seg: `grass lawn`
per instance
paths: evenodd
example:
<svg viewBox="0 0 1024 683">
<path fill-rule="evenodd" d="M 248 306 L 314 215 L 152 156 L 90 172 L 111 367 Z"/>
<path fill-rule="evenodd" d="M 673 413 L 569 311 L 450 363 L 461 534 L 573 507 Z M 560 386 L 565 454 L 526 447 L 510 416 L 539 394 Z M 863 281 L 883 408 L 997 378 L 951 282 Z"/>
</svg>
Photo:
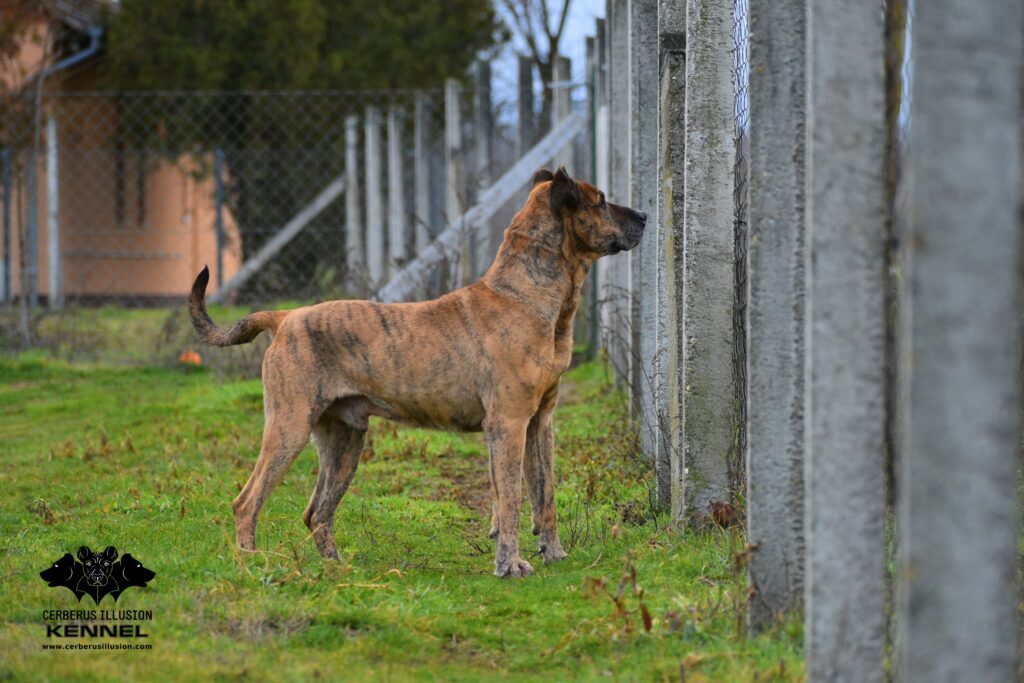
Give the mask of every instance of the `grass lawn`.
<svg viewBox="0 0 1024 683">
<path fill-rule="evenodd" d="M 555 420 L 560 534 L 570 558 L 548 567 L 531 554 L 536 547 L 525 502 L 521 542 L 537 573 L 526 580 L 500 580 L 491 575 L 493 544 L 486 536 L 489 521 L 486 455 L 480 436 L 426 432 L 375 421 L 360 470 L 339 509 L 336 529 L 343 562 L 321 561 L 300 518 L 316 477 L 316 452 L 307 447 L 270 498 L 257 529 L 258 554 L 241 556 L 235 549 L 231 501 L 255 464 L 262 421 L 260 382 L 220 380 L 214 372 L 69 363 L 36 353 L 0 359 L 0 680 L 630 680 L 742 681 L 803 680 L 800 624 L 790 621 L 755 639 L 743 636 L 743 531 L 680 532 L 650 510 L 648 469 L 635 459 L 624 403 L 600 363 L 585 364 L 568 374 Z M 129 552 L 158 574 L 147 588 L 129 588 L 116 604 L 107 596 L 98 608 L 153 610 L 153 621 L 143 623 L 151 650 L 47 651 L 44 609 L 98 609 L 87 596 L 80 605 L 69 590 L 48 587 L 37 574 L 59 557 L 83 545 Z"/>
</svg>

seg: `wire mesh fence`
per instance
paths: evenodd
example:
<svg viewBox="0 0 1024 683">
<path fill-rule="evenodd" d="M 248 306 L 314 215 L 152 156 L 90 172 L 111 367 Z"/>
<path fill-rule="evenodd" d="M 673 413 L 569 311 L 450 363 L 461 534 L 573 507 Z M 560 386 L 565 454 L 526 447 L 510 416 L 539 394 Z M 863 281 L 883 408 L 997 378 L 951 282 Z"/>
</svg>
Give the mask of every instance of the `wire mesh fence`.
<svg viewBox="0 0 1024 683">
<path fill-rule="evenodd" d="M 107 305 L 119 308 L 181 307 L 197 272 L 208 265 L 212 275 L 208 294 L 216 301 L 255 307 L 369 296 L 430 242 L 516 160 L 519 148 L 514 100 L 491 96 L 480 84 L 449 82 L 446 90 L 271 92 L 81 92 L 25 93 L 0 121 L 3 213 L 0 296 L 10 314 L 23 299 L 31 306 L 30 325 L 46 315 L 71 338 L 78 312 Z M 442 265 L 420 297 L 432 296 L 478 278 L 494 258 L 503 230 L 519 206 L 514 200 L 467 239 L 466 248 Z M 530 121 L 538 139 L 545 127 Z"/>
<path fill-rule="evenodd" d="M 750 141 L 749 136 L 749 0 L 734 0 L 734 36 L 733 57 L 734 61 L 735 127 L 734 221 L 735 239 L 735 294 L 733 348 L 737 408 L 739 412 L 736 442 L 730 465 L 734 491 L 742 491 L 745 484 L 745 468 L 743 460 L 746 449 L 746 406 L 747 376 L 746 339 L 748 210 Z"/>
<path fill-rule="evenodd" d="M 134 306 L 182 297 L 196 271 L 209 263 L 216 291 L 337 179 L 349 182 L 302 225 L 301 231 L 238 288 L 234 298 L 239 301 L 300 300 L 369 289 L 368 269 L 346 257 L 348 251 L 371 243 L 381 251 L 361 258 L 408 251 L 387 241 L 392 236 L 411 243 L 417 221 L 436 232 L 444 207 L 417 206 L 413 137 L 423 135 L 427 148 L 419 150 L 434 165 L 430 180 L 444 179 L 442 136 L 445 110 L 438 90 L 413 92 L 213 93 L 64 93 L 43 100 L 42 154 L 36 162 L 36 201 L 31 198 L 31 147 L 11 149 L 14 204 L 36 204 L 36 217 L 25 211 L 11 221 L 15 238 L 4 258 L 10 260 L 13 284 L 7 298 L 21 296 L 24 288 L 50 305 L 111 301 Z M 24 259 L 40 276 L 22 287 L 18 271 L 22 259 L 18 235 L 41 246 L 35 259 Z M 354 194 L 360 202 L 344 201 L 343 193 Z M 359 212 L 356 226 L 347 211 Z M 385 277 L 393 263 L 374 275 Z M 427 200 L 442 194 L 434 187 Z M 426 112 L 416 120 L 417 105 Z"/>
</svg>

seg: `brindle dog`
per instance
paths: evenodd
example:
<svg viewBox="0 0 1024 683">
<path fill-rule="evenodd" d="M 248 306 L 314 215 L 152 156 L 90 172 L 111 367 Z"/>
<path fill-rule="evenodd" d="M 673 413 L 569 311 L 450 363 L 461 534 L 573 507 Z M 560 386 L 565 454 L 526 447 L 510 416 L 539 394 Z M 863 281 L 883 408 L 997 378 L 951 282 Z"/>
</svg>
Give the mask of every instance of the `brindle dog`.
<svg viewBox="0 0 1024 683">
<path fill-rule="evenodd" d="M 557 533 L 554 491 L 552 415 L 562 374 L 569 366 L 573 344 L 573 321 L 586 275 L 597 258 L 633 248 L 641 241 L 646 214 L 606 202 L 604 193 L 588 183 L 574 181 L 561 167 L 555 175 L 543 168 L 536 173 L 527 203 L 507 228 L 495 261 L 480 281 L 428 302 L 391 304 L 349 300 L 329 302 L 293 310 L 252 313 L 227 330 L 217 327 L 207 314 L 204 300 L 209 274 L 204 268 L 193 285 L 189 309 L 195 330 L 204 342 L 218 347 L 249 342 L 265 329 L 275 335 L 262 363 L 265 423 L 260 457 L 247 483 L 233 502 L 239 547 L 254 551 L 256 520 L 269 494 L 312 435 L 319 453 L 319 475 L 303 518 L 324 558 L 338 558 L 332 525 L 336 509 L 356 471 L 371 415 L 434 428 L 485 432 L 490 454 L 490 476 L 493 505 L 491 537 L 496 538 L 495 575 L 521 577 L 532 574 L 532 566 L 520 557 L 518 535 L 523 474 L 533 511 L 533 533 L 540 536 L 540 550 L 547 563 L 565 558 Z"/>
</svg>

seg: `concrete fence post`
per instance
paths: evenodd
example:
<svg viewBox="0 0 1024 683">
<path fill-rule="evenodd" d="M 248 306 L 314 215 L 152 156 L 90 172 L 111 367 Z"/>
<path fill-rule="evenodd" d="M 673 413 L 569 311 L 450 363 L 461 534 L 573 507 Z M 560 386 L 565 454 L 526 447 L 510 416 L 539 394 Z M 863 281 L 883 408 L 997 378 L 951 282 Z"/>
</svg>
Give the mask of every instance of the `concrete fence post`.
<svg viewBox="0 0 1024 683">
<path fill-rule="evenodd" d="M 60 247 L 59 208 L 59 173 L 58 128 L 55 114 L 51 114 L 47 117 L 46 128 L 47 162 L 47 206 L 48 268 L 48 301 L 50 310 L 59 310 L 63 308 L 62 273 L 62 263 Z"/>
<path fill-rule="evenodd" d="M 896 658 L 898 681 L 1018 681 L 1018 476 L 1020 444 L 1020 348 L 1021 145 L 1022 5 L 1011 0 L 983 3 L 966 0 L 938 0 L 917 5 L 913 17 L 913 121 L 910 127 L 906 168 L 909 199 L 904 249 L 909 298 L 902 326 L 900 402 L 906 422 L 898 463 L 898 546 L 901 557 Z"/>
<path fill-rule="evenodd" d="M 685 35 L 686 25 L 685 4 L 674 0 L 659 0 L 658 33 L 660 71 L 658 173 L 658 242 L 660 249 L 657 266 L 660 274 L 658 343 L 660 368 L 658 411 L 662 418 L 662 443 L 656 464 L 657 497 L 660 507 L 668 509 L 680 509 L 685 479 L 681 454 L 683 446 L 682 429 L 682 328 L 684 192 L 685 162 L 685 92 L 686 76 Z"/>
<path fill-rule="evenodd" d="M 491 92 L 491 66 L 489 62 L 481 60 L 476 63 L 474 71 L 474 172 L 476 184 L 475 195 L 478 196 L 491 185 L 491 173 L 494 125 Z M 501 238 L 501 227 L 492 221 L 478 227 L 471 237 L 473 248 L 473 279 L 477 278 L 489 267 Z M 498 230 L 497 236 L 493 233 Z"/>
<path fill-rule="evenodd" d="M 517 58 L 518 66 L 517 131 L 516 144 L 516 158 L 520 157 L 533 146 L 536 140 L 535 126 L 534 101 L 533 62 L 530 57 L 519 54 Z"/>
<path fill-rule="evenodd" d="M 586 138 L 584 146 L 585 177 L 591 183 L 596 183 L 597 169 L 596 151 L 597 145 L 597 119 L 598 57 L 595 37 L 586 37 L 585 42 L 586 55 L 585 66 L 585 101 L 587 121 Z M 598 280 L 602 264 L 596 261 L 588 274 L 579 311 L 586 313 L 576 318 L 576 339 L 587 341 L 583 357 L 588 360 L 595 359 L 599 343 L 598 294 Z"/>
<path fill-rule="evenodd" d="M 432 240 L 438 226 L 433 223 L 434 205 L 431 179 L 432 133 L 434 129 L 432 123 L 433 108 L 430 98 L 426 93 L 418 92 L 415 99 L 414 130 L 414 255 L 420 254 Z M 430 286 L 419 294 L 426 299 L 430 293 Z"/>
<path fill-rule="evenodd" d="M 593 76 L 594 136 L 593 146 L 594 170 L 593 182 L 599 188 L 609 194 L 610 159 L 609 154 L 609 107 L 606 23 L 603 19 L 597 19 L 595 30 L 595 45 L 596 55 Z M 608 336 L 610 321 L 609 311 L 610 271 L 615 268 L 608 258 L 596 264 L 596 290 L 594 294 L 597 309 L 596 326 L 596 336 L 593 342 L 607 352 L 611 352 Z"/>
<path fill-rule="evenodd" d="M 646 456 L 656 463 L 661 446 L 661 419 L 657 407 L 659 361 L 657 341 L 658 315 L 658 260 L 659 248 L 656 205 L 657 195 L 658 104 L 659 96 L 657 25 L 658 0 L 632 0 L 629 4 L 629 52 L 630 78 L 629 101 L 629 206 L 648 215 L 648 227 L 639 246 L 629 253 L 632 263 L 632 298 L 631 302 L 634 408 L 640 427 L 640 445 Z"/>
<path fill-rule="evenodd" d="M 747 302 L 747 489 L 748 541 L 753 550 L 748 565 L 748 581 L 752 590 L 748 616 L 753 633 L 771 625 L 779 615 L 801 604 L 803 587 L 803 500 L 805 368 L 805 239 L 804 220 L 806 0 L 749 0 L 750 71 L 756 75 L 749 82 L 749 123 L 750 155 Z"/>
<path fill-rule="evenodd" d="M 553 77 L 555 90 L 552 94 L 552 114 L 551 129 L 554 130 L 558 124 L 572 113 L 572 61 L 568 58 L 560 55 L 555 58 Z M 553 164 L 555 168 L 565 166 L 571 175 L 579 175 L 581 170 L 576 168 L 575 149 L 575 143 L 571 141 L 556 154 Z"/>
<path fill-rule="evenodd" d="M 625 205 L 629 203 L 629 133 L 631 125 L 629 109 L 629 0 L 607 0 L 606 52 L 607 56 L 606 82 L 609 95 L 608 106 L 608 141 L 609 173 L 606 193 L 609 201 Z M 624 385 L 632 400 L 633 355 L 630 348 L 632 337 L 632 321 L 630 311 L 631 289 L 631 256 L 627 253 L 606 259 L 605 287 L 600 293 L 606 311 L 602 328 L 609 359 L 619 383 Z"/>
<path fill-rule="evenodd" d="M 362 195 L 360 190 L 358 156 L 359 120 L 357 116 L 352 115 L 345 118 L 345 174 L 346 182 L 345 205 L 346 255 L 346 266 L 350 285 L 359 287 L 360 294 L 367 283 L 363 282 L 367 267 L 365 243 L 360 199 Z"/>
<path fill-rule="evenodd" d="M 445 150 L 446 180 L 446 221 L 450 222 L 462 215 L 464 208 L 464 184 L 465 176 L 463 171 L 461 107 L 462 85 L 455 79 L 447 79 L 445 83 Z M 451 270 L 450 275 L 454 284 L 465 284 L 471 280 L 471 256 L 470 243 L 464 234 L 460 238 L 459 265 Z"/>
<path fill-rule="evenodd" d="M 404 176 L 405 165 L 403 155 L 404 150 L 403 133 L 405 122 L 405 112 L 399 107 L 393 106 L 388 109 L 387 126 L 388 185 L 387 190 L 388 212 L 388 243 L 387 276 L 391 275 L 409 258 L 407 234 L 408 230 Z"/>
<path fill-rule="evenodd" d="M 885 584 L 883 427 L 885 418 L 884 359 L 885 128 L 882 11 L 872 4 L 809 0 L 806 67 L 808 96 L 806 208 L 807 270 L 807 399 L 805 405 L 805 528 L 807 549 L 805 573 L 805 643 L 808 680 L 854 681 L 864 683 L 882 680 Z"/>
<path fill-rule="evenodd" d="M 683 346 L 682 449 L 676 455 L 684 460 L 675 468 L 686 473 L 684 495 L 677 500 L 676 515 L 698 525 L 708 522 L 713 504 L 731 502 L 729 464 L 738 445 L 739 415 L 736 397 L 733 351 L 735 292 L 734 176 L 735 168 L 733 60 L 733 0 L 687 0 L 686 21 L 685 147 L 683 253 Z"/>
<path fill-rule="evenodd" d="M 609 153 L 609 105 L 606 22 L 602 19 L 597 19 L 595 40 L 596 62 L 593 75 L 594 85 L 593 92 L 595 111 L 595 126 L 594 155 L 595 167 L 594 182 L 596 186 L 607 193 L 609 189 L 610 162 Z M 607 261 L 600 270 L 599 287 L 602 298 L 606 279 Z"/>
<path fill-rule="evenodd" d="M 534 77 L 534 62 L 529 56 L 519 54 L 517 58 L 518 65 L 517 84 L 517 114 L 515 154 L 517 159 L 521 157 L 532 148 L 536 141 L 537 123 L 535 110 Z M 522 189 L 516 199 L 516 208 L 525 205 L 531 187 L 527 184 Z"/>
<path fill-rule="evenodd" d="M 387 271 L 387 259 L 382 179 L 382 117 L 377 107 L 368 107 L 365 116 L 365 157 L 366 229 L 367 271 L 371 288 L 378 286 L 385 278 Z"/>
</svg>

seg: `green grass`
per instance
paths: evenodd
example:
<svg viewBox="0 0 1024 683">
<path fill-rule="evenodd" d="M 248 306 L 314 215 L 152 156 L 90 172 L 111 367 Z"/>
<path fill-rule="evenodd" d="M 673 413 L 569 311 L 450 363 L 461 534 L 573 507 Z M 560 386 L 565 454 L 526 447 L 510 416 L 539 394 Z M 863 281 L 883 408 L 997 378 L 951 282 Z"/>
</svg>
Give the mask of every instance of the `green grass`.
<svg viewBox="0 0 1024 683">
<path fill-rule="evenodd" d="M 235 549 L 231 502 L 255 462 L 262 422 L 261 384 L 254 380 L 219 382 L 211 371 L 73 364 L 38 353 L 0 359 L 0 660 L 0 680 L 268 680 L 678 680 L 684 668 L 687 681 L 803 680 L 800 625 L 795 620 L 753 640 L 741 634 L 745 586 L 741 564 L 742 531 L 680 532 L 649 508 L 650 471 L 635 459 L 624 403 L 599 363 L 585 364 L 568 374 L 556 420 L 559 522 L 568 560 L 548 567 L 532 554 L 536 544 L 528 529 L 528 504 L 524 504 L 522 544 L 537 573 L 524 581 L 493 578 L 485 452 L 479 436 L 428 432 L 376 422 L 358 474 L 339 510 L 336 528 L 342 563 L 321 561 L 300 518 L 316 477 L 316 453 L 308 447 L 273 493 L 259 523 L 257 554 L 241 556 Z M 43 610 L 80 608 L 70 591 L 49 588 L 37 575 L 51 561 L 83 544 L 130 552 L 158 574 L 148 588 L 127 590 L 116 609 L 153 609 L 148 651 L 44 651 Z"/>
</svg>

